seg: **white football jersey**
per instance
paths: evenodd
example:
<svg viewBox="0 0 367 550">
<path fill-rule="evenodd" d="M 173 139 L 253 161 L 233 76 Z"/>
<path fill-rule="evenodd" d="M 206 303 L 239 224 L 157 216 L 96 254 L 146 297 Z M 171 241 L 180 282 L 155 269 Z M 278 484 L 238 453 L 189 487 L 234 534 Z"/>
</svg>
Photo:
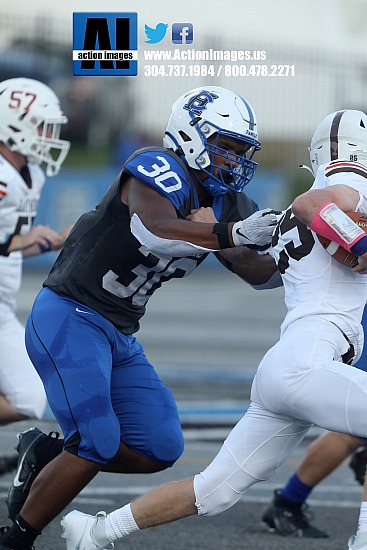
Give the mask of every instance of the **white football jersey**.
<svg viewBox="0 0 367 550">
<path fill-rule="evenodd" d="M 293 320 L 312 315 L 321 316 L 333 322 L 354 342 L 361 332 L 360 323 L 367 296 L 367 276 L 354 273 L 351 269 L 340 264 L 325 251 L 314 232 L 307 227 L 294 216 L 289 207 L 274 233 L 272 253 L 281 273 L 285 290 L 285 300 L 288 312 L 282 325 L 282 333 Z M 367 213 L 367 168 L 357 163 L 335 161 L 319 168 L 312 189 L 321 189 L 332 185 L 341 184 L 349 186 L 358 191 L 361 196 L 356 210 Z"/>
<path fill-rule="evenodd" d="M 6 242 L 10 235 L 27 233 L 31 228 L 34 219 L 36 215 L 41 192 L 45 181 L 44 171 L 36 164 L 28 163 L 28 167 L 32 181 L 31 185 L 27 184 L 16 169 L 0 154 L 0 244 Z M 9 256 L 0 255 L 0 301 L 14 308 L 16 304 L 16 295 L 19 290 L 21 282 L 22 263 L 23 257 L 20 251 L 9 253 Z"/>
</svg>

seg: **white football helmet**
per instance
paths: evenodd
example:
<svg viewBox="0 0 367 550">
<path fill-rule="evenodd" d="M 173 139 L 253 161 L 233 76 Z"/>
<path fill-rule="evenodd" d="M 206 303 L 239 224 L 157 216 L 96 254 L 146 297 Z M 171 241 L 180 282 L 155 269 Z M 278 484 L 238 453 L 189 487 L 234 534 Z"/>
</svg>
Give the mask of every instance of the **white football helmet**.
<svg viewBox="0 0 367 550">
<path fill-rule="evenodd" d="M 61 124 L 66 124 L 68 119 L 61 110 L 58 98 L 48 86 L 36 80 L 21 77 L 7 80 L 0 82 L 0 140 L 12 151 L 16 151 L 27 157 L 27 159 L 38 164 L 45 163 L 47 176 L 53 176 L 58 173 L 68 153 L 70 146 L 70 142 L 59 139 Z"/>
<path fill-rule="evenodd" d="M 180 97 L 173 105 L 163 141 L 164 146 L 173 150 L 182 155 L 191 168 L 204 171 L 209 175 L 202 183 L 212 195 L 224 194 L 230 189 L 240 192 L 243 188 L 252 178 L 257 165 L 252 159 L 255 152 L 261 148 L 258 139 L 256 118 L 253 110 L 247 101 L 237 94 L 224 88 L 212 86 L 206 86 L 194 89 Z M 237 155 L 218 146 L 218 141 L 221 136 L 227 136 L 242 142 L 246 145 L 246 151 L 243 156 Z M 216 165 L 214 160 L 215 154 L 227 159 L 228 169 Z M 208 143 L 208 138 L 216 133 L 215 143 Z M 217 168 L 216 176 L 212 171 Z"/>
<path fill-rule="evenodd" d="M 315 176 L 319 166 L 338 160 L 342 160 L 350 162 L 357 162 L 363 165 L 367 166 L 367 116 L 364 112 L 356 110 L 345 110 L 333 113 L 327 116 L 321 123 L 313 135 L 309 149 L 312 169 Z"/>
</svg>

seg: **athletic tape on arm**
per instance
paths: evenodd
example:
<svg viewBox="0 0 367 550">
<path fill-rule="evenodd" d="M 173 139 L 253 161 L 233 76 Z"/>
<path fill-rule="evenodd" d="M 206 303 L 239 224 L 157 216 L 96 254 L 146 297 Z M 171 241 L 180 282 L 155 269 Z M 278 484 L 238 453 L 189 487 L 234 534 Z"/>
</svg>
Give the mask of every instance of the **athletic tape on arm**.
<svg viewBox="0 0 367 550">
<path fill-rule="evenodd" d="M 137 240 L 154 254 L 160 256 L 175 257 L 183 257 L 202 254 L 208 252 L 213 252 L 219 249 L 210 249 L 199 246 L 192 243 L 180 240 L 172 240 L 159 237 L 148 230 L 140 219 L 138 215 L 134 213 L 131 219 L 130 226 L 132 233 Z"/>
<path fill-rule="evenodd" d="M 318 211 L 311 223 L 310 228 L 317 233 L 339 244 L 346 249 L 349 250 L 361 239 L 366 236 L 365 232 L 338 207 L 333 203 L 325 203 Z"/>
</svg>

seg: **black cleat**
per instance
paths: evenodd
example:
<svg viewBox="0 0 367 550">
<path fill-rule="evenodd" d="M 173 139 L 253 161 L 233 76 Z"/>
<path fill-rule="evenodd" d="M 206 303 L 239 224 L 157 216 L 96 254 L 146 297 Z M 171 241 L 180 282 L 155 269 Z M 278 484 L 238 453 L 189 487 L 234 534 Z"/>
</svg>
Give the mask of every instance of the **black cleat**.
<svg viewBox="0 0 367 550">
<path fill-rule="evenodd" d="M 10 519 L 14 520 L 20 511 L 28 496 L 31 486 L 41 469 L 37 463 L 37 459 L 35 453 L 35 448 L 40 441 L 50 437 L 54 434 L 59 437 L 58 432 L 52 432 L 48 435 L 37 428 L 33 427 L 17 435 L 19 441 L 16 450 L 19 452 L 17 470 L 7 495 L 6 502 Z"/>
<path fill-rule="evenodd" d="M 357 481 L 362 485 L 364 485 L 364 481 L 366 473 L 367 459 L 367 446 L 358 451 L 354 452 L 349 463 L 350 468 L 353 470 L 355 477 L 356 481 Z"/>
<path fill-rule="evenodd" d="M 308 538 L 327 538 L 329 534 L 309 524 L 312 515 L 308 512 L 308 508 L 306 504 L 299 505 L 285 500 L 281 495 L 281 490 L 279 489 L 274 491 L 274 498 L 272 503 L 266 510 L 261 520 L 271 532 L 277 533 L 283 536 L 301 537 Z"/>
<path fill-rule="evenodd" d="M 10 534 L 10 527 L 0 527 L 0 550 L 35 550 L 34 545 L 21 545 L 14 540 L 15 536 Z"/>
</svg>

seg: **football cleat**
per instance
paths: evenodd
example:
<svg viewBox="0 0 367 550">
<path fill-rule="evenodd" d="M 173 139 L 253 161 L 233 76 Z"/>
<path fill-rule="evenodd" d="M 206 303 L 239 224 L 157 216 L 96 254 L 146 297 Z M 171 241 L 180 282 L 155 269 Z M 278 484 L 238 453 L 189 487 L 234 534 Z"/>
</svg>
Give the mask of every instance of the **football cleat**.
<svg viewBox="0 0 367 550">
<path fill-rule="evenodd" d="M 362 486 L 364 483 L 364 479 L 366 474 L 367 458 L 367 447 L 363 447 L 362 449 L 354 453 L 353 454 L 351 459 L 349 463 L 350 468 L 353 470 L 355 477 L 356 481 L 358 481 Z"/>
<path fill-rule="evenodd" d="M 307 505 L 303 504 L 302 505 L 289 502 L 281 496 L 281 489 L 274 490 L 274 498 L 272 503 L 263 514 L 262 521 L 270 531 L 277 533 L 283 536 L 301 537 L 308 538 L 328 538 L 327 533 L 312 526 L 309 522 L 311 515 L 308 511 Z"/>
<path fill-rule="evenodd" d="M 61 537 L 66 540 L 66 546 L 67 550 L 112 550 L 114 547 L 114 543 L 108 540 L 107 536 L 104 537 L 107 542 L 99 542 L 97 540 L 93 540 L 91 533 L 97 526 L 100 522 L 104 522 L 106 515 L 105 511 L 99 512 L 94 516 L 74 510 L 62 518 L 61 523 L 63 530 Z M 98 525 L 98 527 L 102 527 L 102 532 L 104 532 L 104 527 Z"/>
<path fill-rule="evenodd" d="M 14 540 L 14 533 L 12 536 L 10 533 L 10 526 L 0 527 L 0 550 L 35 550 L 34 545 L 21 545 Z"/>
<path fill-rule="evenodd" d="M 32 484 L 41 469 L 37 463 L 37 459 L 34 451 L 39 442 L 55 434 L 57 439 L 59 436 L 59 432 L 52 432 L 48 435 L 37 428 L 33 427 L 16 435 L 19 441 L 16 449 L 19 453 L 17 469 L 16 473 L 8 492 L 6 502 L 10 519 L 14 520 L 20 511 L 28 496 Z"/>
<path fill-rule="evenodd" d="M 367 550 L 367 534 L 366 532 L 362 532 L 354 536 L 353 536 L 349 539 L 348 544 L 348 550 Z"/>
</svg>

